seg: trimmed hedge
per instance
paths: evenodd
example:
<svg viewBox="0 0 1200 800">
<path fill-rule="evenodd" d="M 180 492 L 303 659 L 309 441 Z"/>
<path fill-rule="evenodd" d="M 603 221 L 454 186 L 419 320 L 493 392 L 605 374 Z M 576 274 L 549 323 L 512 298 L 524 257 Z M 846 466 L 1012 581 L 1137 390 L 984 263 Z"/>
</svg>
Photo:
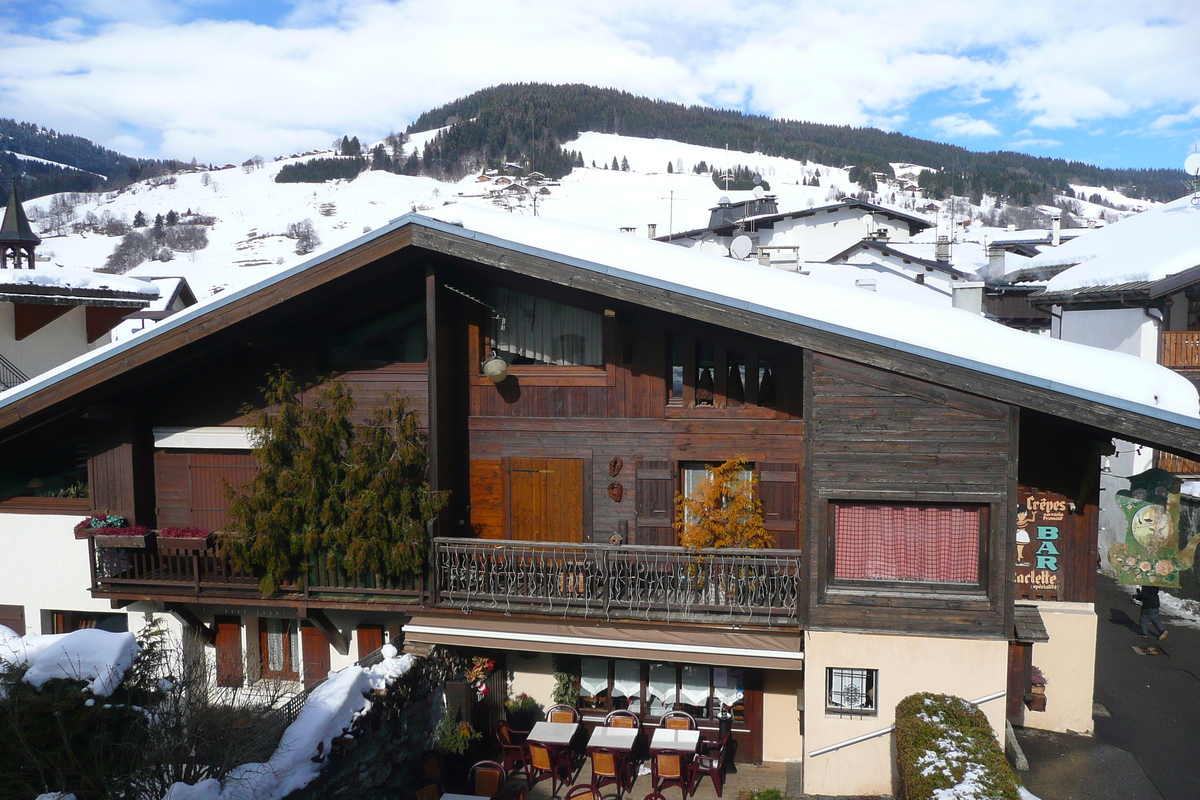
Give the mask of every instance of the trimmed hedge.
<svg viewBox="0 0 1200 800">
<path fill-rule="evenodd" d="M 900 800 L 930 800 L 934 798 L 953 798 L 957 800 L 1019 800 L 1018 781 L 1010 767 L 986 717 L 978 707 L 958 697 L 940 694 L 918 693 L 905 698 L 897 705 L 895 730 L 898 764 Z"/>
</svg>

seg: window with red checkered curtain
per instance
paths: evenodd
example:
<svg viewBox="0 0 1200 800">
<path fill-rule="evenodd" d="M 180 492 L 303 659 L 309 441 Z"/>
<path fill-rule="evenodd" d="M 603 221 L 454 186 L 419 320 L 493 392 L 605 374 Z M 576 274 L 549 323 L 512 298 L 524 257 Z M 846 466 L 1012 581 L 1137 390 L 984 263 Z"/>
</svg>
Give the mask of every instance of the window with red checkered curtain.
<svg viewBox="0 0 1200 800">
<path fill-rule="evenodd" d="M 936 583 L 978 583 L 982 506 L 864 504 L 835 503 L 831 509 L 834 516 L 834 575 L 835 579 L 910 581 Z"/>
</svg>

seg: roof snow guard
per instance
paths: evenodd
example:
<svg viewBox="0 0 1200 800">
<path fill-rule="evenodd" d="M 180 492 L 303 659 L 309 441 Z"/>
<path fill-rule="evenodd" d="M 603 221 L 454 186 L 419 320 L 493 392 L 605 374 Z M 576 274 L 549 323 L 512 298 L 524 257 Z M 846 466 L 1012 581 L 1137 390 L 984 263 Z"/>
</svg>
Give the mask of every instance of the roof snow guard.
<svg viewBox="0 0 1200 800">
<path fill-rule="evenodd" d="M 1127 439 L 1191 457 L 1200 456 L 1200 411 L 1195 388 L 1184 377 L 1141 359 L 1012 330 L 958 309 L 921 307 L 876 294 L 825 284 L 807 284 L 798 292 L 796 276 L 757 264 L 740 262 L 592 228 L 450 204 L 427 215 L 407 214 L 353 241 L 241 289 L 223 292 L 183 311 L 141 335 L 100 348 L 0 395 L 0 428 L 69 400 L 73 395 L 119 377 L 126 370 L 168 355 L 178 348 L 249 317 L 268 295 L 276 305 L 392 252 L 414 247 L 650 308 L 654 308 L 907 375 L 1083 423 Z"/>
</svg>

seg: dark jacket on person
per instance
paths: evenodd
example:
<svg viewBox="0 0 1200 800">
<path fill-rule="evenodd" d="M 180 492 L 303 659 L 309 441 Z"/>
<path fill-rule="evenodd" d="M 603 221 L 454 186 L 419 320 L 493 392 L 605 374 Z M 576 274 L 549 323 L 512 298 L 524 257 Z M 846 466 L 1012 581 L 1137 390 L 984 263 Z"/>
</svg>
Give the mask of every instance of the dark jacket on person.
<svg viewBox="0 0 1200 800">
<path fill-rule="evenodd" d="M 1149 610 L 1154 609 L 1158 609 L 1160 606 L 1159 587 L 1151 586 L 1141 586 L 1139 593 L 1143 609 Z"/>
</svg>

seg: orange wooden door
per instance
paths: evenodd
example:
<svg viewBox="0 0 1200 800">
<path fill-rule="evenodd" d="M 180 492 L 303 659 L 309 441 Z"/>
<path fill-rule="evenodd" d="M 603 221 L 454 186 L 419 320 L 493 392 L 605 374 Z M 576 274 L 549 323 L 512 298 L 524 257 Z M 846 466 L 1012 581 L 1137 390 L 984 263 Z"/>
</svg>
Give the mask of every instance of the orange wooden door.
<svg viewBox="0 0 1200 800">
<path fill-rule="evenodd" d="M 583 543 L 584 527 L 584 461 L 580 459 L 561 459 L 514 457 L 509 460 L 509 538 L 516 540 Z"/>
</svg>

